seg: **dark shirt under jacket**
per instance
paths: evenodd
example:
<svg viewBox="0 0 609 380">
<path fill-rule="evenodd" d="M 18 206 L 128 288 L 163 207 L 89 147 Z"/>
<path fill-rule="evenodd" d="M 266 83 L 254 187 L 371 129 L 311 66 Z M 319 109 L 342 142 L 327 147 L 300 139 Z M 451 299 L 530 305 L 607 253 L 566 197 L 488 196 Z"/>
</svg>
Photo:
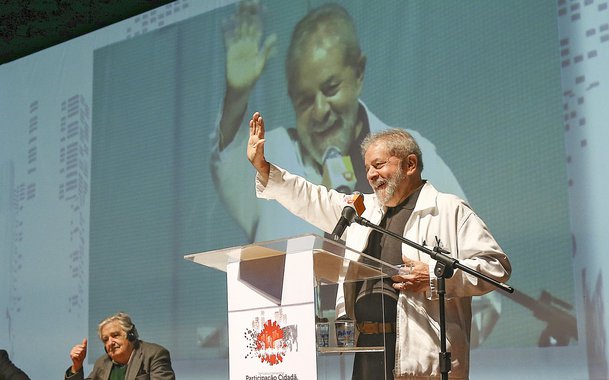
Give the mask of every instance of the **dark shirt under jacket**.
<svg viewBox="0 0 609 380">
<path fill-rule="evenodd" d="M 359 283 L 356 289 L 355 316 L 357 322 L 382 322 L 384 317 L 384 321 L 395 324 L 397 315 L 397 306 L 398 292 L 392 287 L 393 281 L 388 278 L 383 280 L 370 280 Z M 395 353 L 396 335 L 393 331 L 383 334 L 359 334 L 357 346 L 364 347 L 385 346 L 385 353 L 357 353 L 355 356 L 352 380 L 367 380 L 384 371 L 388 380 L 393 380 L 393 369 L 395 365 Z M 374 230 L 370 234 L 367 246 L 364 253 L 390 264 L 397 265 L 402 264 L 402 241 Z M 379 226 L 401 236 L 403 235 L 405 226 L 413 211 L 421 189 L 421 187 L 396 207 L 388 207 L 386 212 Z"/>
</svg>

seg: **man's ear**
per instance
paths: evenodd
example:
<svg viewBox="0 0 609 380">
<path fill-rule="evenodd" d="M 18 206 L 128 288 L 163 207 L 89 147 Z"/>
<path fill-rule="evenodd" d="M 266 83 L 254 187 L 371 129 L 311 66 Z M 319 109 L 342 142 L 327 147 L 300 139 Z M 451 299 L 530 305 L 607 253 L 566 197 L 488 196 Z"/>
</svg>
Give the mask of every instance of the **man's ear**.
<svg viewBox="0 0 609 380">
<path fill-rule="evenodd" d="M 356 75 L 359 81 L 363 82 L 365 74 L 366 65 L 367 61 L 367 57 L 366 56 L 362 54 L 358 60 L 356 67 Z"/>
<path fill-rule="evenodd" d="M 414 154 L 409 154 L 406 159 L 405 168 L 406 174 L 412 174 L 417 170 L 419 165 L 418 162 L 417 156 Z"/>
</svg>

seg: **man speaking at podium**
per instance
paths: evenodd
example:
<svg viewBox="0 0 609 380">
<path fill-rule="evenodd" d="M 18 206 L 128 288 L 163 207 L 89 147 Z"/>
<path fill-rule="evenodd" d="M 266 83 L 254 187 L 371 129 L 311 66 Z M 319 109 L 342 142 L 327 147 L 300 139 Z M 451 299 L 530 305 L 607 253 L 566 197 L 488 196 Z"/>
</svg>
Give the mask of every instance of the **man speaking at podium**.
<svg viewBox="0 0 609 380">
<path fill-rule="evenodd" d="M 359 327 L 358 345 L 378 339 L 386 341 L 385 361 L 382 353 L 356 354 L 352 379 L 382 378 L 383 370 L 388 379 L 432 379 L 441 377 L 439 354 L 440 346 L 437 282 L 434 273 L 435 261 L 426 254 L 367 227 L 353 224 L 339 233 L 345 240 L 347 246 L 394 265 L 404 264 L 404 272 L 388 281 L 360 284 L 352 295 L 340 288 L 337 297 L 337 318 L 346 315 L 354 319 Z M 455 195 L 438 192 L 431 183 L 422 178 L 423 158 L 418 144 L 409 133 L 401 129 L 390 129 L 367 136 L 361 144 L 367 180 L 375 193 L 364 196 L 365 211 L 362 216 L 373 223 L 419 244 L 430 247 L 438 246 L 447 251 L 463 265 L 501 282 L 507 281 L 511 273 L 510 262 L 486 226 L 465 201 Z M 247 157 L 256 170 L 256 193 L 258 197 L 277 201 L 292 213 L 328 233 L 334 231 L 345 205 L 345 194 L 312 183 L 268 162 L 264 155 L 265 131 L 263 117 L 256 111 L 250 121 L 250 132 L 247 147 Z M 446 280 L 446 321 L 447 349 L 451 354 L 450 379 L 469 379 L 470 334 L 472 319 L 471 298 L 493 291 L 494 286 L 457 269 L 452 277 Z M 381 297 L 385 305 L 385 316 L 395 316 L 395 320 L 387 319 L 382 331 L 372 331 L 380 313 Z"/>
</svg>

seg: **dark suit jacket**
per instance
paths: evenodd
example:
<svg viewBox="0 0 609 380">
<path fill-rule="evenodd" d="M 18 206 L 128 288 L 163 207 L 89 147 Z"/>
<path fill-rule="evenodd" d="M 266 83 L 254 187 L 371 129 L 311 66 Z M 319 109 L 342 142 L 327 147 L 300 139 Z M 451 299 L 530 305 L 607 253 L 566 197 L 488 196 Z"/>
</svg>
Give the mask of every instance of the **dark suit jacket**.
<svg viewBox="0 0 609 380">
<path fill-rule="evenodd" d="M 169 352 L 163 347 L 157 344 L 140 341 L 139 346 L 134 351 L 126 372 L 125 380 L 175 380 L 175 375 L 172 366 Z M 108 355 L 105 354 L 96 360 L 92 371 L 86 379 L 89 380 L 108 380 L 112 366 L 112 362 Z M 79 372 L 71 376 L 67 376 L 69 369 L 66 373 L 65 380 L 84 380 L 84 373 L 82 367 Z"/>
<path fill-rule="evenodd" d="M 29 378 L 26 374 L 13 364 L 9 358 L 7 351 L 0 349 L 0 380 L 29 380 Z"/>
</svg>

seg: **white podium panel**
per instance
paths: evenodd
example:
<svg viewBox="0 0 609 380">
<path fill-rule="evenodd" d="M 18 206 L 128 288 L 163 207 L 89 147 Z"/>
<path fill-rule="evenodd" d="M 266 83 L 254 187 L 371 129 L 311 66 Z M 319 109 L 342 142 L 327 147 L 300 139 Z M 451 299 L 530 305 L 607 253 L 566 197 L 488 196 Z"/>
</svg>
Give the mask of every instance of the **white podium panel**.
<svg viewBox="0 0 609 380">
<path fill-rule="evenodd" d="M 294 237 L 213 251 L 186 255 L 185 259 L 225 272 L 227 277 L 229 356 L 229 376 L 231 380 L 288 380 L 351 379 L 351 368 L 345 368 L 345 363 L 351 364 L 353 352 L 384 352 L 384 347 L 341 346 L 336 338 L 334 300 L 336 285 L 359 281 L 379 279 L 398 273 L 398 268 L 348 248 L 337 242 L 314 235 L 302 235 Z M 327 330 L 327 339 L 318 339 L 315 328 L 322 324 Z"/>
</svg>

